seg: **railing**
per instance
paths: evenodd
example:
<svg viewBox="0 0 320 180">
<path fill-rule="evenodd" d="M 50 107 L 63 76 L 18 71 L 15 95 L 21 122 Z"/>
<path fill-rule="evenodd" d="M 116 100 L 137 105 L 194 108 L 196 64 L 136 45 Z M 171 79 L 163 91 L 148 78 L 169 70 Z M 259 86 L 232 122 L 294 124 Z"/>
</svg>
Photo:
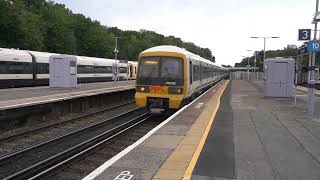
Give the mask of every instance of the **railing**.
<svg viewBox="0 0 320 180">
<path fill-rule="evenodd" d="M 238 71 L 236 72 L 230 72 L 230 79 L 233 80 L 251 80 L 262 81 L 264 76 L 264 73 L 262 72 L 248 72 L 242 71 Z"/>
</svg>

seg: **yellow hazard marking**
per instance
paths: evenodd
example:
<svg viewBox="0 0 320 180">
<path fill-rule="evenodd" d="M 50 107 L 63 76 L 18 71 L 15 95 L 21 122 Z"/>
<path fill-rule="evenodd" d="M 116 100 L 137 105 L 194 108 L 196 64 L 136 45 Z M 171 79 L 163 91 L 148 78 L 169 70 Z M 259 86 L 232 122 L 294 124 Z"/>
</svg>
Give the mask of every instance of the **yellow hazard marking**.
<svg viewBox="0 0 320 180">
<path fill-rule="evenodd" d="M 216 91 L 207 103 L 202 105 L 204 109 L 182 140 L 176 148 L 169 156 L 157 173 L 153 176 L 152 180 L 165 180 L 169 179 L 176 180 L 181 180 L 182 178 L 187 180 L 191 178 L 193 170 L 195 166 L 201 151 L 203 147 L 214 119 L 216 113 L 220 104 L 220 99 L 229 81 L 228 80 L 221 83 L 222 84 L 215 87 Z M 193 107 L 196 108 L 197 104 L 193 105 Z"/>
<path fill-rule="evenodd" d="M 205 130 L 202 136 L 195 152 L 186 170 L 184 175 L 183 180 L 189 180 L 191 177 L 196 164 L 202 150 L 213 122 L 216 114 L 220 105 L 220 99 L 229 81 L 226 81 L 222 87 L 222 90 L 217 92 L 220 94 L 217 94 L 216 98 L 215 98 L 217 103 L 212 114 Z"/>
</svg>

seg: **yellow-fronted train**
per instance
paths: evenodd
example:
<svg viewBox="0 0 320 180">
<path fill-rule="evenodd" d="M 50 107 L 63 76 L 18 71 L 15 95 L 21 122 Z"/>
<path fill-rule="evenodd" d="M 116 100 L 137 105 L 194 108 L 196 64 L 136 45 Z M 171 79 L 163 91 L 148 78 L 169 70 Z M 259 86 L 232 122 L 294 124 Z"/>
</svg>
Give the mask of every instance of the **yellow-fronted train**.
<svg viewBox="0 0 320 180">
<path fill-rule="evenodd" d="M 228 77 L 229 73 L 228 69 L 217 66 L 211 61 L 194 54 L 184 49 L 174 46 L 169 46 L 165 45 L 163 46 L 159 46 L 148 49 L 140 53 L 138 64 L 138 70 L 136 82 L 136 92 L 135 97 L 136 103 L 139 107 L 143 107 L 148 109 L 150 113 L 160 114 L 180 108 L 182 106 L 204 90 L 222 79 Z"/>
</svg>

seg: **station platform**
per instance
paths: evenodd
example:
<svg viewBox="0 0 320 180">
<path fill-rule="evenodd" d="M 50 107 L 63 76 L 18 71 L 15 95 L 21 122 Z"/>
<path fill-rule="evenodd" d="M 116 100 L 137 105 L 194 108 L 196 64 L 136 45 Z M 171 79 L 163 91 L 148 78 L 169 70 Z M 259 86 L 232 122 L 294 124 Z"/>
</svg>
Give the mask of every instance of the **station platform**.
<svg viewBox="0 0 320 180">
<path fill-rule="evenodd" d="M 306 113 L 306 93 L 302 91 L 297 92 L 297 102 L 292 98 L 266 98 L 263 94 L 263 81 L 255 81 L 231 80 L 233 81 L 224 81 L 209 90 L 192 103 L 184 107 L 142 138 L 105 163 L 86 177 L 85 180 L 94 179 L 133 179 L 145 180 L 149 179 L 160 180 L 186 179 L 203 180 L 260 180 L 283 179 L 287 180 L 300 179 L 316 180 L 320 179 L 320 98 L 316 97 L 316 104 L 317 114 L 310 116 Z"/>
<path fill-rule="evenodd" d="M 301 86 L 297 86 L 297 89 L 301 91 L 308 92 L 308 88 L 306 87 Z M 314 92 L 316 96 L 320 96 L 320 90 L 316 90 L 315 88 Z M 320 84 L 320 83 L 319 82 L 319 84 Z"/>
<path fill-rule="evenodd" d="M 18 88 L 0 89 L 0 111 L 9 109 L 42 104 L 72 99 L 80 97 L 90 96 L 95 95 L 102 94 L 110 92 L 127 90 L 135 88 L 135 81 L 121 81 L 117 82 L 105 82 L 78 84 L 77 88 L 51 88 L 47 86 L 29 87 L 22 88 Z"/>
</svg>

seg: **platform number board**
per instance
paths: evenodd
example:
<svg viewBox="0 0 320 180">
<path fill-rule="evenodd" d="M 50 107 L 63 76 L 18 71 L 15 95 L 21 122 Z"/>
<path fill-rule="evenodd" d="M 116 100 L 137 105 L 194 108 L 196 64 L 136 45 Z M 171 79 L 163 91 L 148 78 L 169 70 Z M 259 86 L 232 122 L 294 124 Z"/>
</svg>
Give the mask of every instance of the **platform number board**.
<svg viewBox="0 0 320 180">
<path fill-rule="evenodd" d="M 310 52 L 320 52 L 320 40 L 315 40 L 317 41 L 309 41 L 307 44 L 307 50 Z"/>
<path fill-rule="evenodd" d="M 299 41 L 304 41 L 312 39 L 311 38 L 311 29 L 299 29 L 298 38 Z"/>
</svg>

